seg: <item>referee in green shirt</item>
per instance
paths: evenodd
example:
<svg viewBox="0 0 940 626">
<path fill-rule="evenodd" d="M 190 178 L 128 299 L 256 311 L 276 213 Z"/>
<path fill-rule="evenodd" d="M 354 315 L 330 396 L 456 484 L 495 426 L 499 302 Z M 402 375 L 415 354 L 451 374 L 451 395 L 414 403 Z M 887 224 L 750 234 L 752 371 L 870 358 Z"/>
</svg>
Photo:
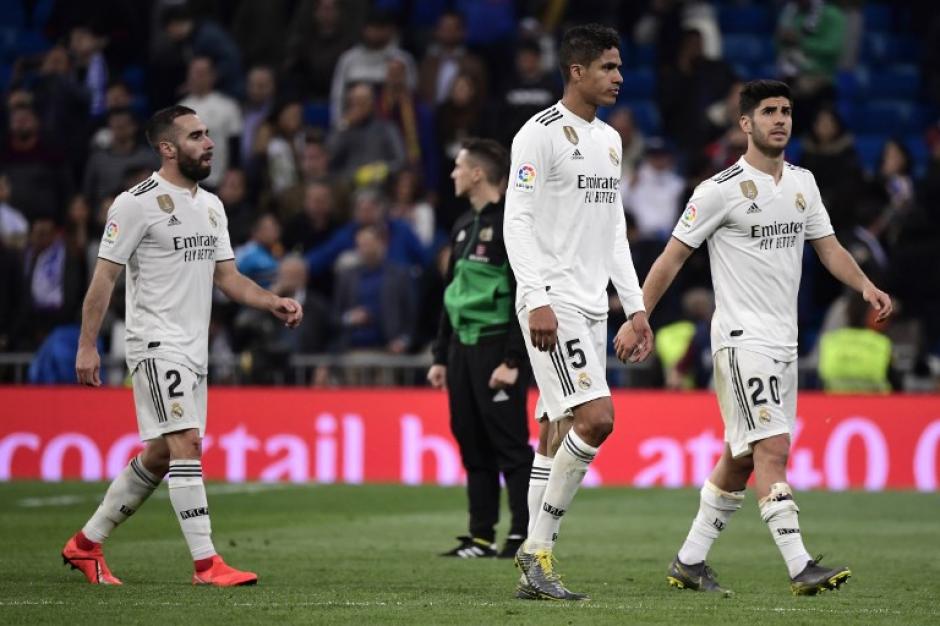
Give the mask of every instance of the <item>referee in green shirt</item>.
<svg viewBox="0 0 940 626">
<path fill-rule="evenodd" d="M 460 544 L 442 556 L 512 558 L 525 538 L 528 524 L 527 491 L 533 451 L 529 444 L 526 403 L 530 374 L 523 337 L 513 311 L 516 285 L 503 240 L 503 195 L 509 163 L 508 153 L 499 143 L 488 139 L 468 139 L 458 154 L 452 174 L 457 197 L 466 196 L 472 208 L 456 221 L 451 236 L 451 252 L 439 332 L 434 347 L 434 363 L 427 375 L 432 387 L 448 389 L 452 431 L 458 443 L 466 472 L 469 504 L 469 536 L 458 537 Z M 512 518 L 509 533 L 501 550 L 495 544 L 495 531 L 500 509 L 500 473 L 505 480 Z"/>
</svg>

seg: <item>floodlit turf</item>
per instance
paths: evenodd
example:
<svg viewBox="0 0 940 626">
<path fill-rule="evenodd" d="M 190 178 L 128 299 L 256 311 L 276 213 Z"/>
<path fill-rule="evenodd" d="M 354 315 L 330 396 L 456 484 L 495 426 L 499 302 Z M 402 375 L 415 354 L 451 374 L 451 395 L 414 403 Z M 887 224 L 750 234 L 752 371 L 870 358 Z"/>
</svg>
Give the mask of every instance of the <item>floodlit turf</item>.
<svg viewBox="0 0 940 626">
<path fill-rule="evenodd" d="M 826 562 L 850 564 L 854 576 L 841 591 L 814 597 L 791 597 L 784 567 L 765 526 L 760 522 L 752 495 L 711 554 L 710 562 L 737 595 L 729 600 L 667 587 L 664 574 L 698 505 L 695 491 L 599 489 L 581 491 L 564 523 L 557 551 L 562 571 L 573 590 L 591 593 L 593 601 L 574 605 L 512 599 L 517 574 L 508 560 L 464 561 L 436 557 L 436 553 L 450 548 L 465 524 L 463 490 L 439 488 L 315 486 L 210 485 L 210 504 L 217 547 L 232 565 L 259 572 L 259 586 L 233 589 L 192 588 L 188 555 L 163 487 L 139 513 L 115 533 L 105 550 L 113 571 L 126 583 L 122 588 L 94 587 L 62 565 L 59 552 L 68 536 L 81 525 L 103 492 L 103 485 L 16 483 L 0 485 L 0 623 L 188 624 L 337 623 L 380 624 L 591 624 L 595 623 L 738 624 L 923 624 L 940 622 L 940 499 L 934 494 L 800 493 L 801 521 L 810 551 L 827 553 Z"/>
</svg>

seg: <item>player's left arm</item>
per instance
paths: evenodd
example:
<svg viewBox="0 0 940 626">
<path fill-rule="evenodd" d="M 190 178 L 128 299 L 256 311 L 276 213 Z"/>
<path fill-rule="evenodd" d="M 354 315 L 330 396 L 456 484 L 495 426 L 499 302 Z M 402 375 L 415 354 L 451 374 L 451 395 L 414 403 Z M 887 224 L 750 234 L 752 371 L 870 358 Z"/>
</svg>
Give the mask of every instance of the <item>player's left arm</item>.
<svg viewBox="0 0 940 626">
<path fill-rule="evenodd" d="M 888 318 L 893 310 L 893 304 L 889 295 L 876 287 L 859 266 L 849 252 L 845 249 L 833 234 L 810 241 L 824 267 L 836 278 L 846 285 L 861 293 L 864 299 L 878 312 L 877 321 L 881 322 Z"/>
<path fill-rule="evenodd" d="M 288 328 L 296 328 L 300 323 L 303 316 L 302 306 L 294 299 L 281 297 L 261 287 L 238 271 L 233 258 L 215 263 L 214 283 L 226 296 L 235 302 L 261 310 L 266 310 L 285 323 Z"/>
<path fill-rule="evenodd" d="M 633 262 L 628 240 L 624 212 L 617 206 L 612 230 L 613 244 L 610 248 L 612 256 L 609 262 L 610 279 L 616 290 L 629 323 L 636 334 L 637 342 L 632 352 L 631 361 L 640 362 L 646 359 L 653 349 L 654 336 L 649 324 L 647 313 L 644 304 L 644 297 Z"/>
</svg>

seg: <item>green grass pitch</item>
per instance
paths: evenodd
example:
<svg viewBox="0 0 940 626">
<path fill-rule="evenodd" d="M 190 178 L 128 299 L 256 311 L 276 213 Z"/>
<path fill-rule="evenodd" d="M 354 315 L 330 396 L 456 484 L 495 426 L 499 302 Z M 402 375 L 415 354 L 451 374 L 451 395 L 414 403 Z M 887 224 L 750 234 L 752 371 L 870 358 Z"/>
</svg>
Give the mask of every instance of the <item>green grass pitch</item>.
<svg viewBox="0 0 940 626">
<path fill-rule="evenodd" d="M 736 595 L 728 600 L 667 587 L 664 570 L 681 542 L 698 503 L 693 490 L 640 490 L 605 488 L 581 491 L 565 519 L 556 553 L 570 588 L 592 594 L 592 602 L 576 604 L 522 601 L 512 598 L 517 575 L 509 560 L 465 561 L 434 556 L 449 547 L 465 525 L 463 490 L 457 488 L 366 486 L 209 485 L 216 546 L 231 564 L 260 573 L 257 587 L 228 589 L 194 588 L 189 583 L 191 565 L 163 486 L 132 520 L 116 531 L 106 549 L 111 568 L 126 583 L 121 588 L 93 587 L 61 564 L 60 547 L 92 511 L 105 486 L 98 484 L 0 484 L 0 624 L 265 624 L 269 623 L 444 624 L 592 624 L 596 623 L 715 624 L 940 624 L 940 499 L 935 493 L 805 493 L 798 496 L 805 539 L 811 553 L 825 552 L 828 561 L 849 563 L 855 576 L 838 592 L 812 597 L 791 597 L 785 569 L 767 530 L 760 521 L 752 494 L 713 550 L 709 561 Z"/>
</svg>

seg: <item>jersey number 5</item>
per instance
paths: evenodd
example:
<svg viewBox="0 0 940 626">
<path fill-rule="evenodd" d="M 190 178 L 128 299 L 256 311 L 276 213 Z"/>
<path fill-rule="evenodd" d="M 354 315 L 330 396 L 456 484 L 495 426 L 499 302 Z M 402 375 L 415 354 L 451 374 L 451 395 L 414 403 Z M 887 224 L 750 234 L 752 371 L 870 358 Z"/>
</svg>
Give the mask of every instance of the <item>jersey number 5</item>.
<svg viewBox="0 0 940 626">
<path fill-rule="evenodd" d="M 572 368 L 577 369 L 583 368 L 586 364 L 586 356 L 584 352 L 581 348 L 577 347 L 580 342 L 580 339 L 574 339 L 565 343 L 565 345 L 570 363 Z"/>
</svg>

